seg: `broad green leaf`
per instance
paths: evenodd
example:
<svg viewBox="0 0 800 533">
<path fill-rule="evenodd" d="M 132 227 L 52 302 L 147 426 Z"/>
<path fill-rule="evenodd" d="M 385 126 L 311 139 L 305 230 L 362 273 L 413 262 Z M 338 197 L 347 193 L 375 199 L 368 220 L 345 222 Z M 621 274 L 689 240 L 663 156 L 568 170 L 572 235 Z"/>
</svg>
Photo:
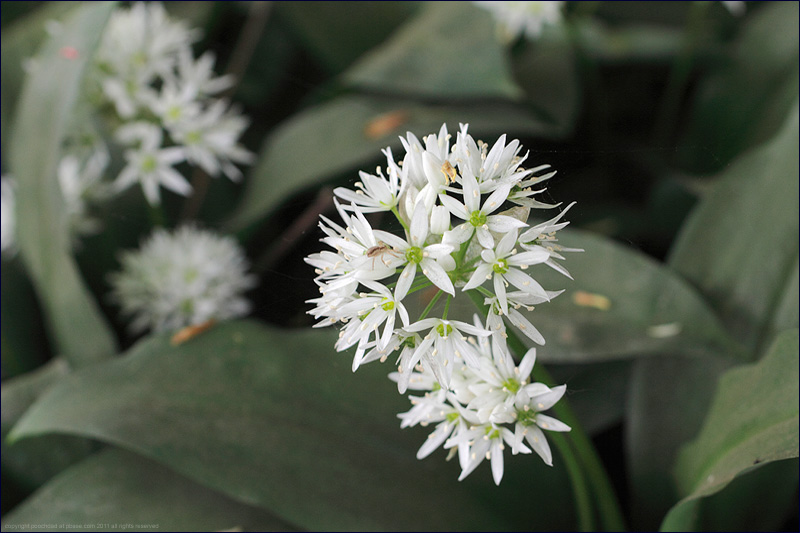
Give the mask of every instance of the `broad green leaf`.
<svg viewBox="0 0 800 533">
<path fill-rule="evenodd" d="M 400 429 L 396 414 L 411 407 L 386 377 L 388 366 L 375 363 L 351 373 L 350 354 L 334 354 L 335 331 L 279 331 L 251 322 L 231 322 L 220 325 L 178 347 L 171 346 L 169 336 L 158 336 L 139 343 L 124 358 L 83 369 L 36 404 L 13 430 L 12 439 L 52 432 L 76 434 L 110 442 L 165 464 L 192 479 L 243 502 L 264 507 L 289 522 L 312 530 L 360 530 L 561 529 L 574 527 L 573 513 L 530 513 L 529 501 L 545 509 L 572 505 L 563 464 L 548 468 L 533 456 L 506 456 L 506 477 L 499 489 L 492 483 L 488 465 L 459 484 L 457 462 L 445 463 L 443 450 L 420 462 L 414 454 L 432 428 Z M 425 513 L 413 511 L 424 505 Z"/>
<path fill-rule="evenodd" d="M 96 450 L 97 445 L 85 439 L 64 435 L 47 435 L 31 439 L 20 445 L 9 446 L 5 439 L 12 427 L 36 400 L 68 374 L 68 364 L 60 359 L 55 359 L 36 370 L 3 382 L 1 410 L 2 461 L 3 475 L 28 490 L 32 490 L 40 486 L 55 475 L 71 465 L 83 459 Z"/>
<path fill-rule="evenodd" d="M 753 352 L 770 339 L 766 338 L 772 319 L 792 285 L 797 286 L 798 237 L 800 233 L 798 225 L 798 142 L 798 108 L 796 104 L 779 134 L 769 143 L 742 156 L 725 171 L 715 187 L 695 209 L 679 235 L 669 260 L 670 264 L 701 290 L 722 317 L 731 333 Z M 785 305 L 797 305 L 796 289 L 794 299 Z M 782 323 L 783 327 L 797 327 L 796 321 L 792 324 Z"/>
<path fill-rule="evenodd" d="M 795 108 L 781 134 L 768 144 L 743 156 L 727 169 L 697 207 L 679 236 L 669 264 L 700 288 L 726 323 L 731 334 L 746 344 L 745 357 L 751 358 L 758 343 L 765 342 L 779 328 L 797 327 L 797 200 L 798 194 L 797 113 Z M 627 435 L 633 508 L 641 513 L 638 528 L 649 529 L 659 526 L 653 520 L 667 511 L 677 496 L 670 475 L 679 446 L 696 435 L 710 402 L 712 391 L 720 375 L 733 361 L 676 357 L 669 361 L 638 360 L 634 365 L 628 416 Z M 673 384 L 680 384 L 681 394 L 672 393 Z M 675 356 L 686 355 L 683 350 L 675 350 Z"/>
<path fill-rule="evenodd" d="M 275 4 L 276 16 L 288 21 L 291 26 L 297 30 L 301 39 L 311 53 L 333 72 L 340 72 L 350 65 L 361 55 L 380 44 L 418 8 L 417 2 L 332 2 L 310 1 L 308 2 L 279 2 Z"/>
<path fill-rule="evenodd" d="M 621 65 L 652 62 L 664 63 L 673 59 L 680 50 L 684 43 L 685 28 L 652 24 L 647 26 L 638 21 L 622 26 L 608 26 L 594 19 L 579 22 L 576 27 L 587 53 L 596 61 Z"/>
<path fill-rule="evenodd" d="M 10 150 L 11 172 L 17 179 L 18 235 L 20 250 L 43 305 L 57 349 L 73 364 L 84 364 L 111 356 L 115 351 L 115 339 L 85 287 L 70 252 L 70 242 L 62 198 L 55 176 L 62 141 L 71 112 L 78 97 L 83 75 L 114 4 L 110 3 L 82 4 L 62 24 L 61 28 L 43 46 L 32 63 L 20 98 Z M 72 47 L 78 55 L 59 53 L 63 47 Z"/>
<path fill-rule="evenodd" d="M 767 353 L 759 362 L 732 369 L 720 378 L 714 399 L 699 436 L 681 450 L 675 470 L 679 492 L 684 497 L 666 517 L 662 529 L 671 530 L 676 524 L 680 529 L 685 523 L 675 524 L 673 517 L 685 515 L 680 508 L 689 502 L 718 492 L 736 477 L 770 462 L 798 457 L 800 423 L 798 403 L 800 399 L 797 376 L 799 346 L 797 329 L 786 331 L 779 335 Z"/>
<path fill-rule="evenodd" d="M 672 353 L 677 350 L 685 354 L 723 353 L 737 348 L 727 336 L 713 312 L 693 289 L 666 267 L 643 254 L 605 238 L 578 230 L 565 229 L 559 232 L 559 243 L 567 247 L 585 249 L 583 253 L 565 253 L 566 260 L 561 262 L 569 271 L 574 281 L 543 265 L 532 266 L 527 272 L 547 290 L 566 289 L 563 294 L 525 314 L 546 340 L 546 345 L 539 348 L 537 353 L 541 360 L 554 363 L 589 362 Z M 463 318 L 472 316 L 473 310 L 468 306 L 458 306 Z"/>
<path fill-rule="evenodd" d="M 459 123 L 469 123 L 472 136 L 508 134 L 533 134 L 547 137 L 553 132 L 553 127 L 528 117 L 518 109 L 500 104 L 449 106 L 425 106 L 362 96 L 343 97 L 299 113 L 281 126 L 266 140 L 258 163 L 250 175 L 242 203 L 229 225 L 236 229 L 241 229 L 262 219 L 291 195 L 320 184 L 340 173 L 351 170 L 356 179 L 358 166 L 382 159 L 380 150 L 390 145 L 398 161 L 404 155 L 398 137 L 410 131 L 419 137 L 437 132 L 443 123 L 447 123 L 450 132 L 457 131 Z M 486 142 L 493 142 L 495 138 L 483 137 Z"/>
<path fill-rule="evenodd" d="M 791 110 L 798 93 L 798 2 L 772 2 L 748 16 L 734 46 L 732 59 L 701 81 L 685 138 L 681 143 L 683 159 L 697 171 L 710 172 L 722 169 L 739 153 L 768 139 L 780 130 L 787 112 Z"/>
<path fill-rule="evenodd" d="M 517 98 L 521 92 L 512 79 L 505 49 L 495 36 L 495 21 L 491 14 L 467 2 L 430 2 L 411 20 L 406 23 L 387 41 L 364 56 L 343 75 L 346 83 L 391 94 L 409 94 L 441 98 L 492 97 Z"/>
<path fill-rule="evenodd" d="M 72 467 L 61 474 L 17 507 L 3 519 L 3 531 L 30 530 L 87 531 L 221 531 L 292 531 L 297 530 L 263 510 L 242 504 L 187 479 L 152 461 L 122 450 L 109 449 Z"/>
<path fill-rule="evenodd" d="M 52 2 L 42 6 L 21 18 L 16 20 L 8 27 L 3 27 L 0 50 L 0 84 L 3 88 L 0 92 L 0 130 L 2 134 L 0 141 L 4 153 L 10 146 L 11 133 L 10 128 L 17 102 L 25 75 L 24 67 L 25 61 L 33 56 L 46 36 L 45 28 L 48 21 L 59 18 L 75 6 L 76 2 L 68 2 Z M 8 168 L 8 161 L 4 160 L 4 168 Z"/>
</svg>

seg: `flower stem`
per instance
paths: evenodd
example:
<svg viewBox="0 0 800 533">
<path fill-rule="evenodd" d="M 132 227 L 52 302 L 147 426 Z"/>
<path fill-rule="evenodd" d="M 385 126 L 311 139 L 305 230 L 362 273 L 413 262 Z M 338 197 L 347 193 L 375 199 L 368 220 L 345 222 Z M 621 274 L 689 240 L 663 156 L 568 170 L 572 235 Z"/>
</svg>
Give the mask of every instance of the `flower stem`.
<svg viewBox="0 0 800 533">
<path fill-rule="evenodd" d="M 594 494 L 603 528 L 610 531 L 621 531 L 625 529 L 624 521 L 616 494 L 595 448 L 566 399 L 562 398 L 552 409 L 557 414 L 559 419 L 571 427 L 570 439 L 562 439 L 571 445 L 559 448 L 560 452 L 566 457 L 565 462 L 577 460 L 578 464 L 583 467 L 583 473 L 588 477 L 589 485 Z M 568 469 L 576 496 L 579 515 L 579 523 L 582 527 L 593 524 L 592 516 L 581 514 L 591 511 L 591 507 L 585 508 L 585 496 L 577 497 L 577 491 L 581 490 L 582 481 L 573 477 L 572 471 L 568 465 Z M 512 329 L 507 328 L 507 341 L 510 348 L 519 355 L 526 352 L 527 348 Z M 539 364 L 534 371 L 537 375 L 537 379 L 548 386 L 555 386 L 555 382 L 543 366 Z M 489 311 L 478 291 L 466 291 L 476 307 L 485 314 Z M 553 440 L 558 446 L 558 438 Z"/>
<path fill-rule="evenodd" d="M 436 303 L 443 293 L 441 290 L 437 290 L 437 293 L 433 296 L 431 300 L 422 313 L 418 319 L 418 321 L 426 318 L 428 314 Z"/>
<path fill-rule="evenodd" d="M 408 234 L 410 234 L 410 229 L 408 225 L 400 215 L 399 211 L 398 211 L 396 206 L 391 207 L 391 211 L 395 216 L 400 223 Z"/>
<path fill-rule="evenodd" d="M 443 320 L 447 319 L 447 317 L 452 297 L 448 294 L 447 299 L 446 297 L 445 307 L 443 312 L 442 319 Z"/>
<path fill-rule="evenodd" d="M 595 527 L 593 517 L 593 509 L 589 491 L 583 471 L 565 436 L 559 433 L 552 433 L 548 435 L 559 451 L 566 467 L 572 484 L 572 487 L 575 498 L 579 524 L 578 525 L 580 531 L 594 531 Z"/>
</svg>

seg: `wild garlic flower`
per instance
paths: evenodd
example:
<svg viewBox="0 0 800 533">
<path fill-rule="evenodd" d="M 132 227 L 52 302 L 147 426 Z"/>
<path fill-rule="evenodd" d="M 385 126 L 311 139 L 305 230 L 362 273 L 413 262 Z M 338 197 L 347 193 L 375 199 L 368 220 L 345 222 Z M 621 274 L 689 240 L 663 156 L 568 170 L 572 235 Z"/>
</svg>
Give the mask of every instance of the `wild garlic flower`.
<svg viewBox="0 0 800 533">
<path fill-rule="evenodd" d="M 238 142 L 250 121 L 225 100 L 215 96 L 232 86 L 234 80 L 229 75 L 218 76 L 213 72 L 214 54 L 207 52 L 195 60 L 191 45 L 200 37 L 198 31 L 190 28 L 184 22 L 172 20 L 160 3 L 135 3 L 131 8 L 118 8 L 111 16 L 88 79 L 90 100 L 96 108 L 103 109 L 108 129 L 115 130 L 115 139 L 125 154 L 128 164 L 116 179 L 118 191 L 139 181 L 149 204 L 160 203 L 159 188 L 162 186 L 184 196 L 192 192 L 191 185 L 173 168 L 183 161 L 199 167 L 213 178 L 223 174 L 236 182 L 242 175 L 237 165 L 251 164 L 255 156 Z M 159 133 L 148 133 L 145 141 L 141 135 L 130 135 L 129 129 L 141 129 L 146 127 Z"/>
<path fill-rule="evenodd" d="M 232 237 L 222 236 L 190 226 L 184 226 L 173 232 L 157 229 L 144 243 L 139 250 L 126 252 L 119 258 L 123 269 L 110 277 L 114 300 L 120 305 L 123 314 L 132 317 L 131 330 L 135 332 L 172 330 L 213 320 L 224 320 L 245 315 L 249 312 L 250 304 L 241 294 L 257 285 L 255 277 L 247 274 L 248 263 L 242 250 Z"/>
<path fill-rule="evenodd" d="M 92 217 L 89 211 L 89 204 L 102 202 L 113 196 L 114 192 L 108 182 L 103 179 L 110 160 L 108 151 L 104 145 L 99 144 L 86 151 L 69 152 L 62 157 L 57 168 L 57 177 L 64 200 L 65 207 L 72 236 L 97 233 L 101 227 L 100 221 Z"/>
<path fill-rule="evenodd" d="M 397 163 L 390 149 L 383 150 L 388 164 L 371 175 L 362 171 L 355 189 L 337 187 L 334 201 L 341 223 L 321 215 L 322 242 L 329 248 L 305 258 L 314 267 L 321 296 L 310 300 L 317 327 L 340 325 L 337 352 L 356 347 L 352 365 L 354 372 L 363 364 L 395 358 L 398 370 L 390 375 L 400 391 L 427 390 L 425 397 L 412 397 L 413 409 L 402 416 L 404 426 L 435 423 L 436 428 L 418 454 L 421 459 L 442 445 L 458 454 L 463 479 L 488 455 L 498 484 L 503 472 L 502 450 L 508 445 L 514 453 L 532 453 L 523 440 L 535 438 L 537 452 L 550 462 L 536 428 L 558 424 L 535 414 L 552 404 L 545 390 L 527 387 L 533 360 L 531 354 L 516 368 L 507 347 L 507 321 L 540 346 L 546 339 L 525 314 L 561 293 L 544 289 L 535 279 L 535 269 L 544 264 L 567 273 L 554 259 L 563 259 L 559 252 L 574 251 L 557 245 L 556 233 L 566 225 L 561 214 L 531 228 L 527 221 L 530 208 L 555 208 L 535 198 L 545 190 L 538 185 L 556 174 L 545 164 L 526 170 L 520 143 L 502 136 L 491 146 L 473 139 L 463 123 L 453 144 L 446 126 L 420 140 L 411 132 L 400 138 L 406 154 Z M 452 300 L 470 291 L 488 306 L 487 315 L 470 324 L 448 316 Z M 391 213 L 402 228 L 402 233 L 373 228 L 366 214 Z M 426 294 L 427 307 L 420 312 L 408 302 L 409 294 Z"/>
<path fill-rule="evenodd" d="M 11 252 L 14 248 L 16 240 L 15 236 L 16 230 L 16 199 L 13 180 L 5 175 L 0 180 L 0 247 L 3 253 Z"/>
<path fill-rule="evenodd" d="M 436 424 L 434 432 L 429 435 L 417 454 L 420 459 L 429 455 L 440 446 L 457 452 L 461 469 L 459 480 L 463 480 L 481 464 L 484 459 L 489 459 L 494 480 L 499 486 L 504 472 L 503 452 L 508 445 L 512 454 L 537 452 L 545 463 L 552 466 L 552 455 L 542 429 L 553 431 L 570 431 L 569 427 L 556 419 L 540 413 L 551 408 L 564 395 L 566 385 L 551 388 L 541 383 L 531 383 L 531 375 L 535 362 L 535 349 L 529 350 L 517 367 L 504 343 L 493 341 L 475 343 L 479 363 L 474 366 L 461 364 L 454 371 L 449 390 L 442 389 L 428 365 L 419 365 L 412 374 L 408 388 L 417 391 L 425 391 L 425 396 L 409 395 L 412 409 L 397 416 L 402 420 L 401 427 Z M 394 372 L 389 378 L 399 382 L 403 375 Z"/>
<path fill-rule="evenodd" d="M 539 37 L 545 25 L 558 25 L 563 17 L 561 11 L 564 1 L 473 1 L 474 4 L 491 12 L 497 20 L 498 30 L 498 35 L 501 41 L 509 42 L 523 35 L 529 39 L 535 39 Z"/>
</svg>

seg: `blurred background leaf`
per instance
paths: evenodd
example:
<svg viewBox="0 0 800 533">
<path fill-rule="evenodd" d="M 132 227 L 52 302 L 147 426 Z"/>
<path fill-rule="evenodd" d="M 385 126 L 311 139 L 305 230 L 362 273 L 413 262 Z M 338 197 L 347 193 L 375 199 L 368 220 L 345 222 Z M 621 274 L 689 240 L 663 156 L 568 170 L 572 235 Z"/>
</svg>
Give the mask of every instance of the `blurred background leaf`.
<svg viewBox="0 0 800 533">
<path fill-rule="evenodd" d="M 13 531 L 22 528 L 48 529 L 48 524 L 58 524 L 58 529 L 65 531 L 134 531 L 144 529 L 178 531 L 296 531 L 296 529 L 262 510 L 235 501 L 189 480 L 154 462 L 131 453 L 116 449 L 109 449 L 70 468 L 55 478 L 3 519 L 3 531 Z"/>
<path fill-rule="evenodd" d="M 61 194 L 54 177 L 66 126 L 77 97 L 83 75 L 113 7 L 113 2 L 80 5 L 40 50 L 32 65 L 21 94 L 10 147 L 11 171 L 17 182 L 18 239 L 23 259 L 45 308 L 47 321 L 56 347 L 71 363 L 78 365 L 109 357 L 116 352 L 116 341 L 85 287 L 70 252 L 70 240 Z M 74 48 L 79 55 L 68 59 L 58 51 L 67 46 Z"/>
<path fill-rule="evenodd" d="M 690 114 L 686 134 L 680 145 L 679 156 L 684 165 L 697 172 L 713 172 L 721 170 L 739 154 L 745 150 L 769 139 L 783 127 L 785 118 L 795 104 L 798 93 L 798 51 L 800 47 L 797 28 L 798 2 L 769 2 L 746 19 L 732 50 L 730 60 L 723 62 L 700 82 Z"/>
<path fill-rule="evenodd" d="M 797 326 L 797 292 L 790 289 L 797 284 L 798 194 L 798 117 L 796 108 L 789 116 L 781 133 L 769 143 L 742 156 L 722 174 L 712 190 L 704 197 L 679 235 L 669 263 L 699 288 L 723 319 L 729 332 L 746 346 L 749 360 L 757 356 L 756 350 L 779 325 L 783 329 Z M 678 495 L 670 476 L 679 446 L 697 434 L 711 400 L 711 392 L 719 376 L 733 364 L 733 360 L 683 357 L 684 352 L 676 351 L 672 359 L 635 361 L 630 387 L 627 435 L 632 502 L 637 526 L 648 530 L 657 527 L 654 518 L 664 514 Z M 756 499 L 749 505 L 759 505 Z"/>
<path fill-rule="evenodd" d="M 372 49 L 344 74 L 344 81 L 363 89 L 372 89 L 386 94 L 427 96 L 441 100 L 453 98 L 480 97 L 517 98 L 522 94 L 511 78 L 508 58 L 502 44 L 495 38 L 495 21 L 482 10 L 468 2 L 427 2 L 413 19 L 407 22 L 382 45 Z"/>
<path fill-rule="evenodd" d="M 798 330 L 787 330 L 779 335 L 771 347 L 759 362 L 730 370 L 721 377 L 709 413 L 697 438 L 681 449 L 675 469 L 679 491 L 684 497 L 666 517 L 662 529 L 683 530 L 694 528 L 694 523 L 679 521 L 693 515 L 679 509 L 691 501 L 718 492 L 737 476 L 774 461 L 798 457 L 800 443 L 799 432 L 798 404 L 800 397 L 796 375 L 798 364 Z M 759 497 L 757 492 L 750 497 Z"/>
<path fill-rule="evenodd" d="M 506 455 L 506 476 L 500 488 L 493 485 L 488 466 L 458 484 L 458 464 L 442 462 L 443 451 L 422 462 L 413 457 L 431 428 L 401 431 L 395 414 L 411 407 L 386 377 L 386 366 L 368 365 L 353 376 L 349 354 L 333 354 L 334 331 L 279 331 L 251 322 L 234 322 L 221 325 L 177 348 L 170 345 L 168 336 L 159 336 L 140 343 L 122 359 L 84 369 L 38 402 L 13 429 L 12 439 L 54 432 L 83 435 L 122 446 L 165 464 L 192 479 L 243 502 L 265 508 L 291 523 L 307 529 L 505 529 L 561 529 L 575 527 L 572 513 L 530 513 L 528 503 L 533 497 L 542 508 L 560 505 L 570 498 L 564 468 L 549 468 L 534 457 Z M 412 511 L 424 504 L 426 513 Z"/>
</svg>

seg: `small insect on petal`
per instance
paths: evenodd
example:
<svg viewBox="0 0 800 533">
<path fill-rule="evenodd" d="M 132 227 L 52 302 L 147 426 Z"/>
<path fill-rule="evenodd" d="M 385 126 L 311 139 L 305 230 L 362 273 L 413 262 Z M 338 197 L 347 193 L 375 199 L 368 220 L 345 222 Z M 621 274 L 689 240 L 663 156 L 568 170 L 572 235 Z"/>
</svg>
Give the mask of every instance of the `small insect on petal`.
<svg viewBox="0 0 800 533">
<path fill-rule="evenodd" d="M 65 46 L 59 49 L 59 55 L 65 59 L 72 60 L 77 59 L 80 55 L 78 50 L 74 47 L 70 46 Z"/>
<path fill-rule="evenodd" d="M 599 294 L 590 293 L 582 291 L 576 291 L 573 295 L 573 301 L 576 305 L 584 307 L 593 307 L 606 312 L 611 307 L 611 303 L 610 299 L 603 295 Z"/>
<path fill-rule="evenodd" d="M 409 120 L 409 113 L 405 110 L 395 110 L 380 115 L 370 120 L 364 127 L 364 135 L 369 139 L 380 139 L 390 134 Z"/>
<path fill-rule="evenodd" d="M 172 346 L 177 346 L 186 342 L 196 336 L 208 330 L 216 324 L 216 320 L 210 319 L 208 321 L 195 325 L 185 327 L 174 334 L 170 342 Z"/>
</svg>

